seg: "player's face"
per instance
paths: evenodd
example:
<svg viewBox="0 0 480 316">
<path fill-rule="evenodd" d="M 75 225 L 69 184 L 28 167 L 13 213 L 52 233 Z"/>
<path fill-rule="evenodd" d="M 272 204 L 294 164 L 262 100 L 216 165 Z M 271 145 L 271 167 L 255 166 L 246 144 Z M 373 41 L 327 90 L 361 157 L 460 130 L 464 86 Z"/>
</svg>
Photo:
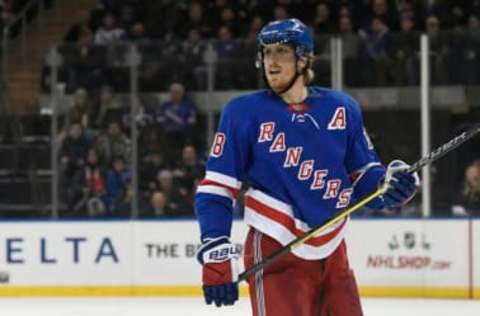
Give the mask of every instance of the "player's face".
<svg viewBox="0 0 480 316">
<path fill-rule="evenodd" d="M 269 84 L 273 91 L 280 91 L 284 90 L 292 79 L 296 72 L 296 60 L 294 48 L 290 45 L 282 44 L 273 44 L 271 45 L 266 45 L 263 49 L 263 58 L 265 73 Z"/>
</svg>

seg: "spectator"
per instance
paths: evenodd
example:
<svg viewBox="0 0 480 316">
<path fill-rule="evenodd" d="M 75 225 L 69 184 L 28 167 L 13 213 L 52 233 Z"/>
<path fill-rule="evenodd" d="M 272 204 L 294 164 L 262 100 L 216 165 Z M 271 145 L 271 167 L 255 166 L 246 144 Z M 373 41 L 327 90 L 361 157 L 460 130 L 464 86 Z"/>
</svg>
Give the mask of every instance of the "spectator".
<svg viewBox="0 0 480 316">
<path fill-rule="evenodd" d="M 281 20 L 286 19 L 289 17 L 289 13 L 286 6 L 282 5 L 278 5 L 274 7 L 273 16 L 275 21 L 276 20 Z"/>
<path fill-rule="evenodd" d="M 185 98 L 185 90 L 182 84 L 178 83 L 173 83 L 170 87 L 170 100 L 161 105 L 156 114 L 156 118 L 161 127 L 164 131 L 169 142 L 170 148 L 172 148 L 176 151 L 183 147 L 184 143 L 192 138 L 192 129 L 196 122 L 196 111 L 194 105 Z"/>
<path fill-rule="evenodd" d="M 65 60 L 67 87 L 67 92 L 72 92 L 79 88 L 85 88 L 88 92 L 97 91 L 98 87 L 104 85 L 105 79 L 106 51 L 104 47 L 97 46 L 93 45 L 93 36 L 84 36 L 79 38 L 77 45 L 66 45 L 62 50 Z"/>
<path fill-rule="evenodd" d="M 452 207 L 452 213 L 455 215 L 461 215 L 480 216 L 480 160 L 476 160 L 470 165 L 466 168 L 465 173 L 463 186 L 461 188 L 460 192 L 458 192 L 454 205 Z"/>
<path fill-rule="evenodd" d="M 99 99 L 95 107 L 96 113 L 94 113 L 95 120 L 94 125 L 97 128 L 101 128 L 105 127 L 108 122 L 115 120 L 121 122 L 125 113 L 125 110 L 123 106 L 120 102 L 115 96 L 113 90 L 111 86 L 106 85 L 101 88 Z"/>
<path fill-rule="evenodd" d="M 386 25 L 390 30 L 396 31 L 399 29 L 398 24 L 398 12 L 395 8 L 391 8 L 386 0 L 373 0 L 371 10 L 372 8 L 371 22 L 375 18 L 381 19 Z"/>
<path fill-rule="evenodd" d="M 128 183 L 124 189 L 117 196 L 114 202 L 113 206 L 112 211 L 115 215 L 123 217 L 130 217 L 132 214 L 132 203 L 134 195 L 134 191 L 133 187 L 131 183 Z"/>
<path fill-rule="evenodd" d="M 327 3 L 319 3 L 316 7 L 315 16 L 313 22 L 314 34 L 329 34 L 334 33 L 335 29 L 331 16 L 331 12 L 330 8 Z"/>
<path fill-rule="evenodd" d="M 376 17 L 372 19 L 371 26 L 371 34 L 360 33 L 364 41 L 364 53 L 366 58 L 366 62 L 371 69 L 366 74 L 373 74 L 373 78 L 368 76 L 367 83 L 373 83 L 377 85 L 383 86 L 387 83 L 389 62 L 388 54 L 387 50 L 389 47 L 391 39 L 388 27 L 381 18 Z"/>
<path fill-rule="evenodd" d="M 107 178 L 107 191 L 106 202 L 107 208 L 111 213 L 115 213 L 114 205 L 115 201 L 126 191 L 127 187 L 131 180 L 131 169 L 126 167 L 124 159 L 121 157 L 114 157 L 112 165 L 112 169 L 108 171 Z"/>
<path fill-rule="evenodd" d="M 445 34 L 440 32 L 440 22 L 437 16 L 431 15 L 426 20 L 426 30 L 429 37 L 430 43 L 430 63 L 432 71 L 432 84 L 446 84 L 448 76 L 447 73 L 446 61 L 446 57 L 448 53 L 448 44 L 447 39 Z"/>
<path fill-rule="evenodd" d="M 143 46 L 147 45 L 151 43 L 150 39 L 147 35 L 146 33 L 145 26 L 143 22 L 137 21 L 131 25 L 130 30 L 126 37 L 127 41 L 133 42 L 141 46 Z"/>
<path fill-rule="evenodd" d="M 68 134 L 63 141 L 60 147 L 60 171 L 63 181 L 61 182 L 68 186 L 75 173 L 85 165 L 85 161 L 88 152 L 92 144 L 84 134 L 82 126 L 79 122 L 75 122 L 69 127 Z M 62 189 L 66 187 L 62 185 Z"/>
<path fill-rule="evenodd" d="M 116 25 L 116 20 L 113 14 L 107 13 L 103 19 L 103 26 L 99 28 L 96 32 L 94 41 L 96 45 L 104 46 L 108 46 L 119 41 L 123 39 L 125 32 L 124 30 Z"/>
<path fill-rule="evenodd" d="M 466 41 L 467 45 L 466 50 L 466 61 L 467 65 L 466 70 L 466 82 L 469 84 L 478 84 L 480 80 L 480 21 L 478 16 L 471 14 L 468 19 L 468 26 L 466 30 Z"/>
<path fill-rule="evenodd" d="M 95 146 L 102 161 L 105 167 L 109 166 L 112 162 L 114 157 L 121 157 L 125 163 L 129 164 L 131 160 L 132 153 L 131 142 L 129 138 L 123 133 L 120 121 L 111 121 L 108 125 L 106 133 L 101 134 L 98 138 Z"/>
<path fill-rule="evenodd" d="M 401 32 L 393 37 L 392 42 L 392 48 L 390 53 L 392 58 L 393 74 L 394 84 L 398 86 L 409 85 L 418 85 L 419 70 L 419 63 L 418 59 L 420 35 L 415 29 L 415 21 L 413 15 L 410 13 L 404 13 L 401 18 Z"/>
<path fill-rule="evenodd" d="M 240 23 L 237 18 L 236 14 L 233 8 L 231 7 L 224 7 L 221 11 L 221 25 L 223 26 L 227 26 L 232 33 L 234 37 L 237 37 L 241 35 L 241 27 Z"/>
<path fill-rule="evenodd" d="M 79 88 L 75 90 L 73 98 L 73 104 L 69 111 L 68 118 L 68 122 L 80 122 L 80 123 L 84 129 L 89 128 L 90 118 L 89 116 L 91 111 L 90 106 L 90 102 L 87 90 L 83 88 Z"/>
<path fill-rule="evenodd" d="M 342 45 L 344 61 L 345 62 L 344 73 L 346 83 L 350 86 L 356 86 L 360 83 L 360 78 L 357 71 L 350 71 L 353 69 L 358 69 L 360 66 L 358 58 L 358 54 L 361 46 L 360 38 L 353 30 L 353 25 L 350 16 L 342 16 L 339 20 L 339 34 L 342 41 Z"/>
<path fill-rule="evenodd" d="M 169 167 L 169 163 L 161 152 L 152 152 L 144 157 L 140 166 L 140 177 L 141 181 L 140 182 L 141 190 L 147 191 L 152 190 L 156 188 L 156 178 L 160 170 Z"/>
<path fill-rule="evenodd" d="M 163 169 L 158 172 L 157 178 L 157 189 L 163 192 L 168 200 L 167 204 L 171 211 L 172 211 L 170 215 L 179 216 L 193 216 L 193 197 L 191 193 L 186 188 L 182 187 L 175 183 L 172 171 L 167 169 Z"/>
<path fill-rule="evenodd" d="M 188 20 L 183 24 L 184 28 L 182 32 L 182 37 L 187 37 L 188 32 L 192 29 L 197 29 L 200 33 L 201 37 L 210 37 L 212 34 L 212 29 L 207 20 L 204 14 L 204 10 L 201 4 L 195 1 L 190 4 L 188 8 Z"/>
<path fill-rule="evenodd" d="M 95 149 L 91 149 L 88 151 L 87 160 L 85 166 L 77 172 L 73 179 L 73 183 L 70 189 L 70 194 L 69 204 L 74 213 L 71 215 L 90 216 L 102 216 L 107 215 L 107 210 L 105 202 L 106 194 L 106 187 L 105 172 L 101 167 L 99 161 L 99 157 Z"/>
<path fill-rule="evenodd" d="M 174 169 L 173 174 L 177 182 L 183 187 L 187 188 L 190 192 L 194 192 L 198 181 L 204 177 L 205 164 L 199 160 L 198 161 L 197 154 L 195 148 L 191 145 L 186 145 L 182 151 L 182 159 L 175 170 Z"/>
<path fill-rule="evenodd" d="M 185 59 L 187 66 L 186 68 L 191 70 L 194 76 L 190 76 L 193 80 L 189 86 L 194 89 L 198 90 L 202 90 L 206 89 L 207 75 L 207 69 L 203 61 L 204 55 L 206 48 L 205 43 L 201 39 L 201 32 L 197 29 L 191 29 L 188 34 L 188 37 L 184 44 Z"/>
<path fill-rule="evenodd" d="M 218 31 L 218 40 L 215 44 L 215 49 L 217 53 L 217 64 L 215 76 L 215 88 L 220 90 L 235 89 L 237 80 L 239 74 L 239 70 L 237 67 L 237 60 L 240 49 L 238 42 L 234 40 L 232 32 L 228 26 L 222 26 Z"/>
<path fill-rule="evenodd" d="M 150 197 L 148 206 L 141 212 L 141 216 L 152 217 L 170 216 L 175 215 L 175 210 L 171 209 L 166 195 L 161 191 L 157 190 L 153 191 Z"/>
<path fill-rule="evenodd" d="M 92 32 L 91 31 L 85 23 L 77 23 L 70 27 L 70 28 L 64 38 L 64 42 L 70 44 L 81 43 L 79 42 L 85 41 L 85 38 L 92 38 L 93 36 Z"/>
</svg>

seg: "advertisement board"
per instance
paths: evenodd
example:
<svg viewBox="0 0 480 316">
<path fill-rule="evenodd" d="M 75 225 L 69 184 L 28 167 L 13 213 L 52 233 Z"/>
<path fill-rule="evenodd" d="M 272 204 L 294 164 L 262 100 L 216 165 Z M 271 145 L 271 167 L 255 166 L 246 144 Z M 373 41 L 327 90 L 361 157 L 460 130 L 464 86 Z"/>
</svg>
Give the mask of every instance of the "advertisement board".
<svg viewBox="0 0 480 316">
<path fill-rule="evenodd" d="M 382 293 L 395 295 L 440 296 L 468 297 L 469 285 L 469 270 L 468 249 L 469 242 L 468 229 L 468 220 L 386 220 L 361 220 L 353 221 L 347 237 L 351 265 L 354 269 L 363 294 L 377 295 Z"/>
<path fill-rule="evenodd" d="M 167 221 L 163 222 L 149 221 L 136 221 L 134 225 L 135 236 L 134 241 L 134 256 L 135 261 L 134 272 L 135 280 L 137 285 L 154 285 L 158 284 L 171 285 L 187 285 L 200 284 L 201 280 L 201 267 L 197 262 L 195 256 L 196 251 L 200 245 L 200 234 L 198 224 L 193 221 Z M 246 226 L 240 221 L 235 221 L 232 230 L 231 240 L 238 248 L 242 248 L 246 232 Z M 239 267 L 243 270 L 242 261 Z"/>
<path fill-rule="evenodd" d="M 195 252 L 200 245 L 198 224 L 192 220 L 172 221 L 65 221 L 0 222 L 0 296 L 43 295 L 200 295 L 201 269 L 195 258 Z M 350 220 L 347 240 L 350 263 L 355 272 L 361 293 L 368 296 L 469 297 L 475 295 L 479 298 L 480 278 L 480 246 L 480 221 L 456 220 L 375 220 Z M 242 221 L 234 221 L 231 241 L 241 249 L 248 229 Z M 241 293 L 247 293 L 244 286 Z"/>
<path fill-rule="evenodd" d="M 132 229 L 128 222 L 4 222 L 0 223 L 0 286 L 29 286 L 80 285 L 85 286 L 96 285 L 133 284 L 133 264 L 130 253 L 132 249 Z"/>
<path fill-rule="evenodd" d="M 472 220 L 470 230 L 472 237 L 472 243 L 470 248 L 471 252 L 472 260 L 471 272 L 472 278 L 471 283 L 472 281 L 472 294 L 475 298 L 480 299 L 480 219 Z"/>
</svg>

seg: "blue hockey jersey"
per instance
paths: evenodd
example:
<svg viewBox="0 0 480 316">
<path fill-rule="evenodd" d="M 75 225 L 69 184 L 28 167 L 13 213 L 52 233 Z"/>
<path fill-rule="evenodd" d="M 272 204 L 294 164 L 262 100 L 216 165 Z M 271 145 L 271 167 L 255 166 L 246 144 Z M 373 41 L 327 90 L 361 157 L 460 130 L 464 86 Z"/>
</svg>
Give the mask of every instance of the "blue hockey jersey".
<svg viewBox="0 0 480 316">
<path fill-rule="evenodd" d="M 349 205 L 351 201 L 375 190 L 385 174 L 385 169 L 379 161 L 363 125 L 361 110 L 356 101 L 345 93 L 325 88 L 309 87 L 308 96 L 302 104 L 287 104 L 279 96 L 268 90 L 261 91 L 235 98 L 224 108 L 207 164 L 206 176 L 197 188 L 195 207 L 201 230 L 201 239 L 229 235 L 232 223 L 232 205 L 243 183 L 247 183 L 249 188 L 245 195 L 245 220 L 247 224 L 285 245 L 313 227 L 330 219 L 333 215 Z M 305 259 L 320 259 L 328 256 L 343 241 L 348 219 L 344 219 L 294 250 L 294 254 Z M 369 206 L 377 208 L 382 206 L 381 199 L 375 199 Z"/>
</svg>

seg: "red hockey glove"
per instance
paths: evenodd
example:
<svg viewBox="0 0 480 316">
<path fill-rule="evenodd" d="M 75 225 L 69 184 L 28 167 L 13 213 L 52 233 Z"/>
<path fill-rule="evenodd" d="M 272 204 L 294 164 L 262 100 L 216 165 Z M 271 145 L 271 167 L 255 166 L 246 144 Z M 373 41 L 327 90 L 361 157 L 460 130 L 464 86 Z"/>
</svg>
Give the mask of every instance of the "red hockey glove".
<svg viewBox="0 0 480 316">
<path fill-rule="evenodd" d="M 237 263 L 239 252 L 230 242 L 228 237 L 224 236 L 213 239 L 207 240 L 197 252 L 197 259 L 203 266 L 202 276 L 204 297 L 207 304 L 214 302 L 217 307 L 224 305 L 233 305 L 238 298 L 238 286 L 237 282 L 238 276 L 238 272 Z"/>
</svg>

